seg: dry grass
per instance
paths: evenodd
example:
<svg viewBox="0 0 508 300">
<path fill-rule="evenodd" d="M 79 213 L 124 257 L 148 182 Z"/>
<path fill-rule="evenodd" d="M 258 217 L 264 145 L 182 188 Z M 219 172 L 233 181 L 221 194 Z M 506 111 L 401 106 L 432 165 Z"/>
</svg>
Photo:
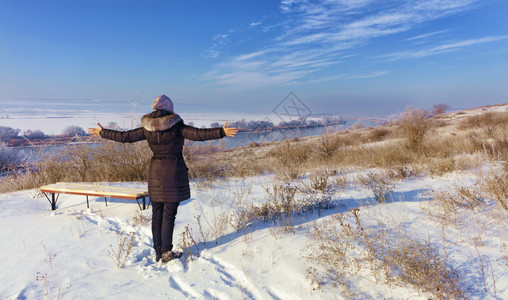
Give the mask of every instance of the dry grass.
<svg viewBox="0 0 508 300">
<path fill-rule="evenodd" d="M 396 285 L 404 287 L 411 286 L 420 293 L 425 292 L 432 294 L 439 299 L 448 298 L 464 298 L 458 272 L 449 265 L 449 259 L 446 253 L 427 241 L 416 238 L 404 233 L 393 233 L 383 230 L 365 229 L 358 209 L 353 209 L 347 213 L 334 215 L 330 218 L 318 224 L 314 224 L 308 235 L 312 241 L 308 246 L 309 252 L 305 257 L 312 266 L 307 269 L 307 277 L 315 289 L 321 289 L 328 285 L 339 289 L 342 294 L 349 298 L 356 298 L 360 292 L 357 283 L 361 277 L 373 277 L 373 284 L 381 284 Z M 378 228 L 385 228 L 385 224 L 378 224 Z"/>
<path fill-rule="evenodd" d="M 302 178 L 307 174 L 327 168 L 336 169 L 356 167 L 365 168 L 380 168 L 388 170 L 398 170 L 398 177 L 411 176 L 428 173 L 440 175 L 450 172 L 473 168 L 488 160 L 505 162 L 508 158 L 508 140 L 506 126 L 508 113 L 493 113 L 485 112 L 479 115 L 460 114 L 460 119 L 454 120 L 441 113 L 437 122 L 427 111 L 409 107 L 401 118 L 386 125 L 373 128 L 360 128 L 328 133 L 317 137 L 296 138 L 280 142 L 263 143 L 255 146 L 224 150 L 224 143 L 187 143 L 184 149 L 184 154 L 189 170 L 189 178 L 207 184 L 219 178 L 255 176 L 260 174 L 275 173 L 280 181 Z M 61 181 L 95 182 L 100 181 L 145 181 L 151 152 L 145 143 L 123 144 L 102 141 L 94 146 L 84 145 L 75 145 L 63 146 L 60 151 L 50 155 L 42 154 L 40 161 L 23 167 L 0 179 L 0 192 L 36 188 L 45 184 Z"/>
<path fill-rule="evenodd" d="M 487 138 L 494 138 L 497 134 L 501 135 L 506 139 L 506 129 L 508 125 L 508 112 L 486 112 L 481 114 L 475 115 L 465 119 L 461 122 L 460 127 L 463 129 L 468 129 L 475 128 L 479 129 L 483 131 Z"/>
<path fill-rule="evenodd" d="M 6 192 L 16 190 L 37 188 L 46 184 L 64 181 L 69 182 L 90 182 L 113 181 L 139 181 L 146 180 L 148 163 L 151 157 L 151 152 L 145 142 L 128 145 L 110 142 L 103 142 L 98 144 L 79 144 L 62 146 L 61 150 L 56 150 L 49 154 L 42 152 L 32 154 L 41 158 L 37 161 L 30 164 L 25 164 L 23 168 L 0 179 L 1 183 L 0 192 Z"/>
<path fill-rule="evenodd" d="M 281 179 L 294 179 L 303 176 L 303 167 L 306 161 L 309 159 L 312 148 L 309 144 L 300 142 L 296 139 L 284 141 L 274 147 L 267 155 L 276 159 L 278 172 L 277 173 Z"/>
</svg>

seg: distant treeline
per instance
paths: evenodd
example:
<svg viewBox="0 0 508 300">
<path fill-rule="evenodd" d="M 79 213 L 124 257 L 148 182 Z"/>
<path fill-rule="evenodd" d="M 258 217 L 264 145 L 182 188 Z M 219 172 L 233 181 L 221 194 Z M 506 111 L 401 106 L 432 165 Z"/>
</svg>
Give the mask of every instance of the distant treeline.
<svg viewBox="0 0 508 300">
<path fill-rule="evenodd" d="M 60 142 L 64 143 L 75 137 L 87 136 L 88 135 L 83 128 L 75 125 L 64 127 L 60 135 L 48 135 L 38 129 L 23 131 L 9 127 L 4 126 L 0 126 L 0 141 L 8 146 L 24 146 L 28 144 L 45 144 L 44 140 L 51 140 L 58 143 Z M 305 117 L 301 117 L 287 122 L 283 121 L 276 124 L 266 120 L 259 120 L 247 121 L 243 119 L 239 121 L 229 122 L 228 127 L 235 127 L 244 132 L 251 132 L 273 130 L 289 128 L 306 127 L 316 127 L 323 126 L 344 124 L 345 122 L 341 117 L 335 116 L 328 116 L 318 120 L 309 120 Z M 118 130 L 126 130 L 118 126 L 116 122 L 110 122 L 103 128 Z M 209 127 L 216 128 L 223 126 L 217 122 L 212 122 Z M 190 122 L 189 125 L 194 126 L 193 122 Z"/>
<path fill-rule="evenodd" d="M 269 121 L 264 120 L 252 121 L 247 121 L 244 119 L 238 121 L 231 122 L 227 125 L 230 127 L 235 127 L 239 129 L 239 131 L 261 131 L 281 129 L 287 128 L 302 127 L 314 127 L 323 126 L 344 124 L 345 122 L 341 117 L 333 116 L 327 116 L 329 117 L 324 117 L 320 120 L 309 120 L 305 117 L 301 117 L 297 119 L 289 121 L 284 121 L 280 122 L 276 125 Z M 217 122 L 209 124 L 213 128 L 222 127 L 222 125 Z"/>
</svg>

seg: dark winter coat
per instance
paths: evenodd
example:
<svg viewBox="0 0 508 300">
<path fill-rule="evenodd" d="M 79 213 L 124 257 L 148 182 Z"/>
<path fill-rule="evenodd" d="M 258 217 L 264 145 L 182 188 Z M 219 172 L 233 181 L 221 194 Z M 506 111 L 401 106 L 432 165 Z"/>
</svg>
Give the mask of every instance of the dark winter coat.
<svg viewBox="0 0 508 300">
<path fill-rule="evenodd" d="M 104 129 L 100 131 L 100 136 L 103 138 L 123 143 L 130 143 L 140 141 L 146 139 L 150 148 L 154 152 L 149 166 L 148 181 L 149 197 L 151 201 L 160 202 L 179 202 L 190 198 L 190 191 L 188 175 L 188 169 L 183 158 L 182 151 L 185 139 L 196 141 L 201 141 L 224 138 L 225 134 L 223 128 L 203 129 L 199 129 L 191 126 L 185 125 L 179 115 L 165 111 L 155 111 L 150 114 L 143 116 L 141 121 L 142 127 L 128 131 L 119 131 Z"/>
</svg>

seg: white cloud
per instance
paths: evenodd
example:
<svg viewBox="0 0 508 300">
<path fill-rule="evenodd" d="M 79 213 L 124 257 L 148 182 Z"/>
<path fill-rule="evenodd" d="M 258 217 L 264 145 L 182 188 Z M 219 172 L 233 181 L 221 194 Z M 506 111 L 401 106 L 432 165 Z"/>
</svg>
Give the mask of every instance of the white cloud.
<svg viewBox="0 0 508 300">
<path fill-rule="evenodd" d="M 407 31 L 420 24 L 463 11 L 473 6 L 479 0 L 430 0 L 408 1 L 398 0 L 388 1 L 360 0 L 282 0 L 280 5 L 283 21 L 271 27 L 280 30 L 279 34 L 271 37 L 255 51 L 231 57 L 213 67 L 212 72 L 203 77 L 209 81 L 220 85 L 257 86 L 301 82 L 310 74 L 339 63 L 345 58 L 344 51 L 366 43 L 372 39 Z M 446 47 L 431 49 L 417 53 L 403 52 L 390 54 L 392 61 L 404 57 L 420 57 L 457 50 L 468 45 L 451 44 Z M 416 40 L 446 32 L 446 29 L 411 38 L 409 40 Z M 329 78 L 371 78 L 351 75 L 338 75 Z M 373 76 L 383 76 L 389 71 L 379 71 L 369 74 Z M 226 35 L 216 39 L 228 41 L 230 37 Z M 264 27 L 271 26 L 264 19 Z M 250 23 L 251 27 L 256 27 L 259 23 Z M 476 43 L 486 42 L 480 39 Z"/>
<path fill-rule="evenodd" d="M 481 38 L 465 40 L 436 46 L 426 49 L 414 51 L 404 51 L 388 54 L 381 57 L 387 58 L 392 61 L 404 59 L 417 58 L 427 57 L 429 56 L 457 51 L 469 46 L 492 42 L 508 38 L 508 35 L 501 36 L 492 36 Z"/>
<path fill-rule="evenodd" d="M 444 29 L 446 30 L 441 30 L 428 33 L 416 36 L 406 39 L 406 41 L 417 40 L 423 39 L 428 37 L 437 35 L 451 31 L 450 29 Z"/>
<path fill-rule="evenodd" d="M 365 79 L 378 77 L 386 75 L 390 73 L 390 71 L 374 71 L 374 72 L 359 74 L 341 74 L 332 76 L 324 77 L 310 81 L 311 83 L 328 81 L 332 81 L 350 79 Z"/>
</svg>

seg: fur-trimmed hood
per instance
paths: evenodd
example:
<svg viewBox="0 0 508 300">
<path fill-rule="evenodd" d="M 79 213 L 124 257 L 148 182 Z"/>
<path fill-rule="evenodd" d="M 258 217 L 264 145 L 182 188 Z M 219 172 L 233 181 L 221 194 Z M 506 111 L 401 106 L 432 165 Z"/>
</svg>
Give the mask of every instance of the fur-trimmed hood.
<svg viewBox="0 0 508 300">
<path fill-rule="evenodd" d="M 149 131 L 163 131 L 168 129 L 172 127 L 179 122 L 182 121 L 181 117 L 177 114 L 171 113 L 173 114 L 169 114 L 159 117 L 154 117 L 152 112 L 152 114 L 148 114 L 143 116 L 141 120 L 141 123 L 144 128 Z"/>
</svg>

